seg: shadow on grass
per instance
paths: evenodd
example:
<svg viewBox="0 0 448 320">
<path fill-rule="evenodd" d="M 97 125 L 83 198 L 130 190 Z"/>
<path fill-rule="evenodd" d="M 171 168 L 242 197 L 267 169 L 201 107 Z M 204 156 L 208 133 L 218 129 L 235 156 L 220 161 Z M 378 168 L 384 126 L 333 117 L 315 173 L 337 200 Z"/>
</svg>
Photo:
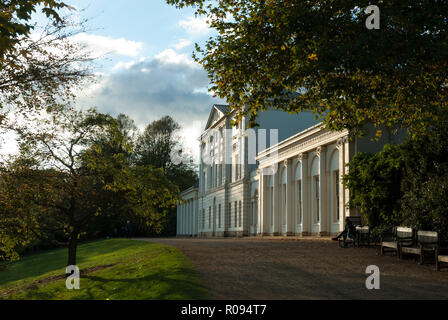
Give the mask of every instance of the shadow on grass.
<svg viewBox="0 0 448 320">
<path fill-rule="evenodd" d="M 44 291 L 40 288 L 36 286 L 30 287 L 25 294 L 21 295 L 19 299 L 24 300 L 31 300 L 35 299 L 44 300 L 62 300 L 66 299 L 79 300 L 104 300 L 108 298 L 119 300 L 140 300 L 144 299 L 149 300 L 190 300 L 209 299 L 210 297 L 206 289 L 198 279 L 198 274 L 193 270 L 186 268 L 178 268 L 173 272 L 167 272 L 164 270 L 157 271 L 145 276 L 133 278 L 110 278 L 104 275 L 92 275 L 81 277 L 81 290 L 68 292 L 62 289 L 58 290 Z M 118 290 L 111 290 L 114 286 Z M 83 280 L 86 287 L 83 288 Z M 89 280 L 88 285 L 86 281 Z"/>
<path fill-rule="evenodd" d="M 59 271 L 64 272 L 67 260 L 67 248 L 62 248 L 40 253 L 35 255 L 27 256 L 20 261 L 9 264 L 6 269 L 0 272 L 0 286 L 16 281 L 39 276 L 50 272 Z M 91 261 L 105 255 L 113 255 L 119 253 L 120 250 L 125 250 L 129 248 L 137 248 L 146 244 L 140 242 L 128 240 L 113 239 L 96 242 L 85 243 L 78 246 L 78 265 Z"/>
</svg>

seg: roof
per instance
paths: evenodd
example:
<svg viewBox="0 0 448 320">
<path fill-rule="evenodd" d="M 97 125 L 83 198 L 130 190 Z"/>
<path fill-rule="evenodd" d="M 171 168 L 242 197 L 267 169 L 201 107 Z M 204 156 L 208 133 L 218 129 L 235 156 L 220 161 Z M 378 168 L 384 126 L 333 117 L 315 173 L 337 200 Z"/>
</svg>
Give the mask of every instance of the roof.
<svg viewBox="0 0 448 320">
<path fill-rule="evenodd" d="M 207 123 L 205 129 L 206 130 L 212 125 L 213 121 L 213 117 L 215 113 L 215 110 L 217 110 L 222 113 L 223 113 L 225 117 L 230 111 L 230 109 L 228 105 L 222 105 L 214 104 L 212 107 Z"/>
</svg>

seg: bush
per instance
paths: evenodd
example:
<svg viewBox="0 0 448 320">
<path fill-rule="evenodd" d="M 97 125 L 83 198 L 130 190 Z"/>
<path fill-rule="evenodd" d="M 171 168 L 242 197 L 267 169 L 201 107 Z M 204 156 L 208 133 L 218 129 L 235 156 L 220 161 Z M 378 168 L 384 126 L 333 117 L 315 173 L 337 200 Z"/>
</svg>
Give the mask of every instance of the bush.
<svg viewBox="0 0 448 320">
<path fill-rule="evenodd" d="M 443 123 L 428 129 L 426 136 L 406 140 L 402 145 L 386 145 L 382 151 L 376 154 L 360 153 L 355 155 L 349 166 L 349 172 L 344 178 L 344 182 L 350 191 L 350 207 L 359 209 L 370 226 L 378 231 L 385 230 L 398 225 L 408 226 L 420 230 L 437 231 L 443 241 L 448 241 L 448 123 Z"/>
</svg>

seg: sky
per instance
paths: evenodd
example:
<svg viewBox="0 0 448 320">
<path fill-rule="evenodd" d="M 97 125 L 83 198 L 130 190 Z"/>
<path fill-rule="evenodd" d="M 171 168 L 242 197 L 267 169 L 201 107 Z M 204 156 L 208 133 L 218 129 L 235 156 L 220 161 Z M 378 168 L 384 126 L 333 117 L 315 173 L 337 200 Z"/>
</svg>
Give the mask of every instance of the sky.
<svg viewBox="0 0 448 320">
<path fill-rule="evenodd" d="M 199 149 L 197 140 L 205 126 L 212 104 L 225 102 L 213 98 L 207 90 L 209 80 L 205 71 L 191 59 L 195 42 L 202 45 L 213 33 L 206 23 L 206 18 L 195 18 L 194 10 L 190 8 L 177 9 L 161 0 L 67 0 L 65 2 L 78 10 L 74 13 L 81 19 L 88 19 L 87 32 L 76 35 L 75 40 L 85 44 L 94 57 L 103 56 L 96 63 L 95 73 L 98 75 L 96 83 L 88 86 L 79 92 L 76 104 L 81 108 L 95 107 L 101 112 L 108 113 L 115 116 L 122 112 L 134 119 L 139 128 L 143 129 L 147 124 L 166 115 L 173 117 L 182 127 L 181 135 L 184 139 L 184 143 L 196 156 Z M 44 18 L 38 15 L 34 18 L 38 22 L 43 22 Z"/>
</svg>

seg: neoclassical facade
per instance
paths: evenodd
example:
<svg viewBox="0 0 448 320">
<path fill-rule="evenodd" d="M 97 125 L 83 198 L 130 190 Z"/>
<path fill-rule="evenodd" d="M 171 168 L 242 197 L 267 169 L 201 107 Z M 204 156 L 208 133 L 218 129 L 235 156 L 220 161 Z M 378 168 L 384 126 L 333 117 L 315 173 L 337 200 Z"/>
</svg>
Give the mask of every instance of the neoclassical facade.
<svg viewBox="0 0 448 320">
<path fill-rule="evenodd" d="M 345 217 L 355 214 L 346 207 L 350 195 L 341 182 L 348 169 L 347 165 L 358 151 L 374 152 L 380 151 L 385 143 L 401 139 L 403 137 L 386 133 L 380 141 L 373 141 L 376 131 L 371 126 L 365 125 L 365 139 L 356 138 L 350 141 L 348 131 L 334 132 L 324 128 L 322 124 L 317 122 L 308 114 L 295 117 L 286 113 L 268 112 L 260 116 L 258 132 L 253 132 L 252 140 L 246 130 L 247 120 L 241 121 L 238 128 L 232 127 L 231 122 L 233 117 L 226 106 L 214 105 L 206 129 L 199 139 L 201 147 L 201 160 L 199 168 L 199 187 L 186 190 L 181 195 L 182 200 L 177 208 L 177 235 L 187 237 L 212 237 L 268 235 L 273 236 L 306 236 L 311 235 L 324 236 L 333 235 L 343 230 Z M 264 133 L 278 130 L 273 139 Z"/>
</svg>

